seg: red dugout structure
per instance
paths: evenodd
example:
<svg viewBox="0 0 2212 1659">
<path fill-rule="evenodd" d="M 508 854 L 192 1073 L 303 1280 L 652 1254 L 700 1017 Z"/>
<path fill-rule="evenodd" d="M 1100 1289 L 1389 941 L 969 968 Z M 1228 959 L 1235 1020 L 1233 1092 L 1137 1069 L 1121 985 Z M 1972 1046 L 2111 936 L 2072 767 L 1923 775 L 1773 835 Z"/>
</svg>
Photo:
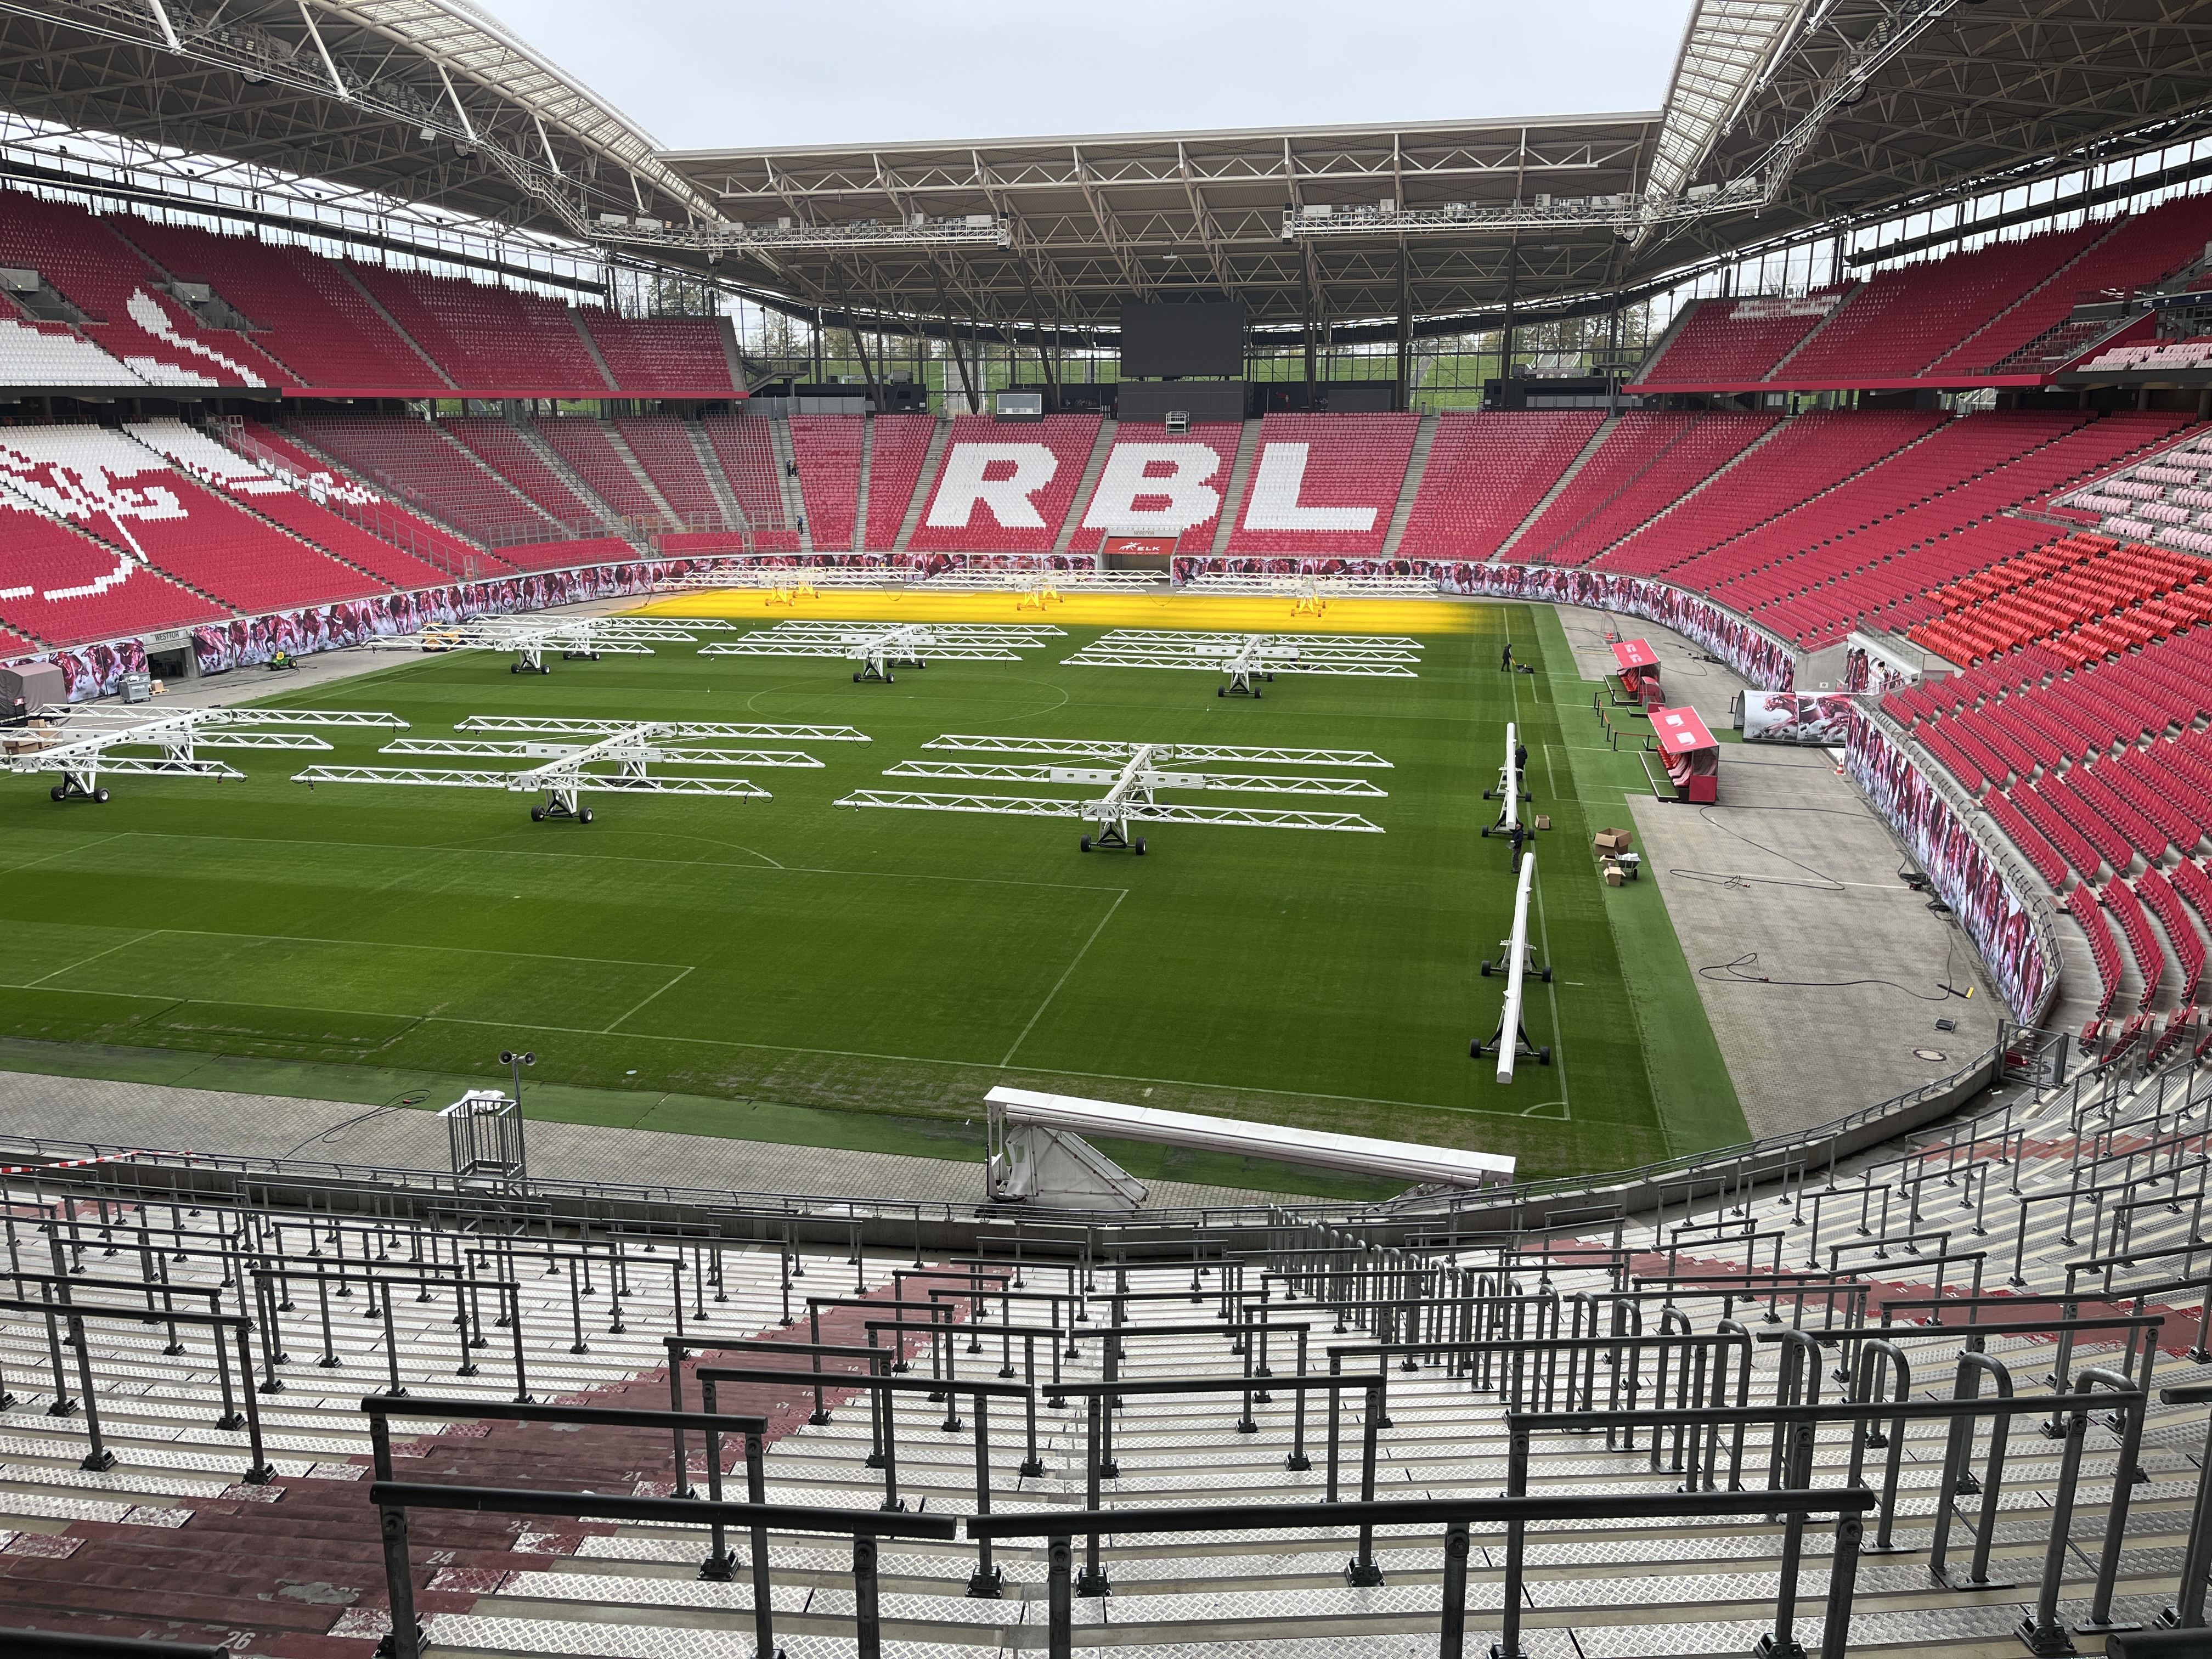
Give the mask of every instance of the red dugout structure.
<svg viewBox="0 0 2212 1659">
<path fill-rule="evenodd" d="M 1650 712 L 1654 735 L 1668 777 L 1681 799 L 1698 804 L 1709 804 L 1717 800 L 1719 744 L 1693 709 L 1654 707 Z"/>
<path fill-rule="evenodd" d="M 1658 705 L 1664 693 L 1661 690 L 1659 662 L 1655 652 L 1644 640 L 1615 641 L 1611 647 L 1616 659 L 1618 680 L 1622 697 L 1648 710 Z"/>
</svg>

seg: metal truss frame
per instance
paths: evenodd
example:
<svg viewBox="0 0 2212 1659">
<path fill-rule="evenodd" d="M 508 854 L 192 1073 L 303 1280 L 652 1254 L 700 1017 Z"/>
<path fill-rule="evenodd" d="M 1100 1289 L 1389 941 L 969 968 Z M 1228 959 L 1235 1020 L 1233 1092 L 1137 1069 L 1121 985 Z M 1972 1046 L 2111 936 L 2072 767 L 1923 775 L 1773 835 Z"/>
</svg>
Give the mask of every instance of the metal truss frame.
<svg viewBox="0 0 2212 1659">
<path fill-rule="evenodd" d="M 686 721 L 658 723 L 667 729 L 660 735 L 681 737 L 684 740 L 743 739 L 812 743 L 832 742 L 868 743 L 872 739 L 852 726 Z M 456 724 L 455 731 L 474 733 L 597 738 L 634 730 L 640 722 L 606 719 L 576 719 L 535 716 L 478 715 Z"/>
<path fill-rule="evenodd" d="M 508 739 L 402 739 L 380 751 L 386 755 L 491 759 L 544 759 L 547 763 L 514 772 L 409 767 L 310 767 L 293 777 L 298 782 L 475 788 L 543 794 L 544 801 L 530 809 L 533 823 L 560 817 L 589 824 L 594 813 L 581 799 L 585 791 L 769 799 L 770 794 L 745 779 L 656 772 L 660 764 L 820 768 L 823 763 L 810 754 L 791 750 L 739 750 L 698 746 L 714 740 L 735 738 L 774 738 L 816 741 L 869 741 L 853 728 L 494 716 L 476 716 L 456 726 L 459 732 L 514 734 Z"/>
<path fill-rule="evenodd" d="M 885 770 L 884 776 L 1052 783 L 1090 782 L 1110 784 L 1118 779 L 1119 770 L 1007 763 L 943 762 L 907 759 Z M 1172 787 L 1341 798 L 1386 798 L 1388 793 L 1364 778 L 1207 773 L 1200 782 L 1188 781 L 1202 775 L 1181 775 Z"/>
<path fill-rule="evenodd" d="M 945 734 L 922 745 L 925 750 L 953 752 L 1040 756 L 1060 758 L 1125 761 L 1147 745 L 1121 741 Z M 1392 763 L 1371 751 L 1340 750 L 1307 750 L 1182 743 L 1174 745 L 1176 758 L 1187 761 L 1242 761 L 1256 763 L 1312 765 L 1391 770 Z"/>
<path fill-rule="evenodd" d="M 1417 678 L 1420 644 L 1407 637 L 1346 635 L 1186 635 L 1164 630 L 1115 630 L 1062 661 L 1068 665 L 1173 669 L 1217 672 L 1228 676 L 1226 684 L 1215 689 L 1217 696 L 1262 696 L 1257 681 L 1273 682 L 1278 673 L 1397 678 Z"/>
<path fill-rule="evenodd" d="M 511 258 L 668 270 L 830 326 L 1096 346 L 1112 332 L 1123 298 L 1154 299 L 1197 280 L 1247 302 L 1267 337 L 1286 343 L 1316 317 L 1343 343 L 1354 330 L 1450 333 L 1496 326 L 1509 295 L 1520 317 L 1611 303 L 1642 284 L 1670 285 L 1701 258 L 1781 235 L 1830 234 L 1962 186 L 1997 188 L 2025 170 L 2079 159 L 2163 126 L 2196 137 L 2205 106 L 2204 37 L 2197 0 L 1698 0 L 1662 109 L 1578 116 L 672 151 L 466 0 L 0 0 L 0 103 L 64 137 L 82 133 L 145 151 L 117 165 L 114 181 L 202 195 L 203 211 L 261 212 L 264 196 L 330 223 L 419 243 L 430 258 L 448 229 Z"/>
<path fill-rule="evenodd" d="M 856 790 L 836 802 L 841 806 L 940 811 L 990 815 L 1075 817 L 1091 825 L 1080 838 L 1081 851 L 1121 849 L 1142 855 L 1147 842 L 1132 827 L 1160 822 L 1382 834 L 1382 827 L 1357 814 L 1293 809 L 1200 805 L 1158 800 L 1156 791 L 1219 790 L 1240 793 L 1379 798 L 1387 793 L 1364 779 L 1169 771 L 1167 765 L 1208 758 L 1388 768 L 1379 757 L 1347 751 L 1294 751 L 1220 746 L 1023 738 L 948 734 L 923 747 L 969 753 L 1042 755 L 1064 759 L 1103 759 L 1116 763 L 1107 768 L 951 762 L 904 761 L 884 772 L 887 777 L 1104 785 L 1104 794 L 1093 799 L 896 790 Z"/>
<path fill-rule="evenodd" d="M 1081 568 L 1070 570 L 949 571 L 928 577 L 918 585 L 921 589 L 1010 592 L 1018 594 L 1017 611 L 1033 607 L 1042 612 L 1048 603 L 1064 601 L 1067 592 L 1118 592 L 1159 590 L 1167 579 L 1164 574 L 1139 571 L 1109 571 Z"/>
<path fill-rule="evenodd" d="M 826 586 L 883 587 L 904 584 L 908 579 L 907 571 L 887 566 L 790 567 L 744 563 L 729 563 L 665 577 L 655 582 L 654 592 L 687 592 L 737 587 L 765 587 L 799 589 Z"/>
<path fill-rule="evenodd" d="M 313 728 L 385 726 L 404 732 L 409 723 L 392 713 L 342 710 L 289 710 L 222 706 L 154 714 L 133 706 L 42 708 L 33 717 L 58 738 L 41 748 L 5 757 L 7 770 L 18 774 L 59 773 L 62 781 L 50 791 L 55 802 L 80 799 L 105 804 L 110 793 L 99 781 L 101 775 L 202 777 L 235 781 L 246 775 L 224 761 L 201 758 L 204 750 L 328 751 L 332 745 L 313 733 Z M 156 749 L 155 755 L 117 753 L 118 750 Z"/>
<path fill-rule="evenodd" d="M 852 680 L 892 683 L 896 667 L 925 668 L 930 660 L 1020 660 L 1018 648 L 1042 648 L 1048 636 L 1064 636 L 1065 630 L 1042 623 L 1012 624 L 974 623 L 898 624 L 793 619 L 702 648 L 700 656 L 760 656 L 839 659 L 860 663 Z"/>
<path fill-rule="evenodd" d="M 695 643 L 699 632 L 730 632 L 731 623 L 719 619 L 667 619 L 629 616 L 562 618 L 487 617 L 370 642 L 371 650 L 437 652 L 477 650 L 515 653 L 510 672 L 550 673 L 544 659 L 547 653 L 557 651 L 564 660 L 597 660 L 605 655 L 652 655 L 659 643 Z"/>
</svg>

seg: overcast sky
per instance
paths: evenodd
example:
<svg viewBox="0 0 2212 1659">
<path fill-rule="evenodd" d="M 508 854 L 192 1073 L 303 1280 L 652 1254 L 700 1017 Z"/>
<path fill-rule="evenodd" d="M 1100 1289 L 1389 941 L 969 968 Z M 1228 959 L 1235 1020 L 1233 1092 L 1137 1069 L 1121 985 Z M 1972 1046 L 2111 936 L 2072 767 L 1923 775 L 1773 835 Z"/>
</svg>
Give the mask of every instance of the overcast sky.
<svg viewBox="0 0 2212 1659">
<path fill-rule="evenodd" d="M 1692 0 L 1401 0 L 1362 5 L 1340 0 L 838 0 L 836 4 L 758 4 L 748 0 L 479 0 L 524 38 L 670 148 L 684 149 L 1565 114 L 1656 108 L 1662 97 Z"/>
</svg>

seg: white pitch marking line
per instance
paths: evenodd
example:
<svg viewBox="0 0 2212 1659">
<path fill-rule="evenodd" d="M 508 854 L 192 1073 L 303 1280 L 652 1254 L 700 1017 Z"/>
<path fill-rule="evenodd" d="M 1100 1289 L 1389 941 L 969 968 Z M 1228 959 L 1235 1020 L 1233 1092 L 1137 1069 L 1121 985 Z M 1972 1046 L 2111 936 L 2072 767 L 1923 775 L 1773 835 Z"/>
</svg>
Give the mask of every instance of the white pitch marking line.
<svg viewBox="0 0 2212 1659">
<path fill-rule="evenodd" d="M 610 1033 L 691 973 L 695 969 L 687 966 L 684 968 L 657 989 L 606 1026 L 605 1031 Z"/>
<path fill-rule="evenodd" d="M 127 830 L 112 833 L 87 843 L 76 843 L 20 864 L 8 866 L 2 873 L 12 875 L 52 860 L 80 851 L 85 851 L 132 833 Z"/>
<path fill-rule="evenodd" d="M 1127 896 L 1128 889 L 1116 890 L 1115 897 L 1104 915 L 1034 1012 L 999 1064 L 1001 1069 L 1006 1068 L 1042 1015 L 1087 954 L 1089 950 L 1116 913 L 1120 904 Z"/>
<path fill-rule="evenodd" d="M 709 866 L 742 872 L 752 866 L 709 866 L 701 859 L 676 860 L 601 853 L 572 854 L 525 848 L 477 848 L 425 845 L 416 851 L 484 857 L 580 860 L 660 865 L 689 871 Z M 1048 882 L 927 873 L 900 870 L 860 870 L 777 865 L 775 868 L 791 873 L 832 875 L 1091 891 L 1101 890 L 1097 884 Z M 387 853 L 394 850 L 391 843 L 353 843 L 315 841 L 304 838 L 184 835 L 172 832 L 139 830 L 118 832 L 118 836 L 179 840 L 195 844 L 229 844 L 344 848 Z M 673 967 L 677 964 L 647 963 L 640 965 Z M 712 842 L 751 852 L 733 843 Z"/>
<path fill-rule="evenodd" d="M 355 950 L 401 949 L 453 953 L 479 954 L 538 960 L 561 960 L 603 965 L 645 966 L 691 971 L 684 965 L 639 959 L 611 959 L 552 953 L 498 950 L 407 942 L 332 939 L 295 934 L 268 935 L 210 930 L 155 929 L 189 936 L 337 945 Z"/>
<path fill-rule="evenodd" d="M 107 947 L 81 960 L 58 968 L 19 988 L 30 989 L 43 984 L 48 980 L 82 968 L 116 951 L 126 949 L 167 930 L 154 928 L 134 938 Z"/>
<path fill-rule="evenodd" d="M 1299 1100 L 1383 1105 L 1480 1115 L 1507 1116 L 1517 1114 L 1492 1109 L 1282 1089 L 1236 1083 L 1092 1072 L 1073 1069 L 1024 1067 L 1040 1075 L 1079 1078 L 1119 1083 L 1152 1084 L 1215 1091 L 1225 1090 Z M 699 1046 L 889 1061 L 922 1066 L 991 1069 L 987 1062 L 863 1051 L 848 1051 L 804 1046 L 684 1036 L 655 1036 L 652 1041 Z M 405 1020 L 414 1024 L 452 1024 L 512 1031 L 519 1027 L 514 1020 L 474 1019 L 442 1014 L 395 1014 L 389 1012 L 325 1007 L 321 1006 L 231 1001 L 227 1006 L 349 1014 L 368 1018 Z M 604 1032 L 525 1021 L 519 1029 L 596 1037 Z M 198 1000 L 137 993 L 124 993 L 147 1000 L 161 1000 L 173 1007 Z M 106 994 L 56 987 L 55 994 Z M 15 985 L 0 985 L 1 989 L 21 989 Z"/>
</svg>

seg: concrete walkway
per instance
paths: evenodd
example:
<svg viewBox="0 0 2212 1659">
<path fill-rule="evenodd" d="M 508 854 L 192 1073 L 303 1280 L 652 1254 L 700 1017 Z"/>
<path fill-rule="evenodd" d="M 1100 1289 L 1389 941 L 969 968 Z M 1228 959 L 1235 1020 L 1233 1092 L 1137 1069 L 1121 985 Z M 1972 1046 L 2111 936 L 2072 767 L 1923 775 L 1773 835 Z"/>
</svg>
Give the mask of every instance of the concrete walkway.
<svg viewBox="0 0 2212 1659">
<path fill-rule="evenodd" d="M 450 1168 L 446 1125 L 430 1110 L 192 1089 L 159 1085 L 0 1072 L 0 1126 L 9 1135 L 76 1143 L 429 1170 Z M 981 1160 L 974 1162 L 538 1121 L 526 1127 L 530 1170 L 544 1178 L 723 1190 L 969 1204 L 984 1199 Z M 1275 1195 L 1158 1181 L 1151 1184 L 1147 1207 L 1169 1208 L 1270 1202 Z"/>
<path fill-rule="evenodd" d="M 1809 1128 L 1947 1075 L 1991 1045 L 2005 1012 L 1962 930 L 1904 884 L 1898 872 L 1910 862 L 1905 848 L 1822 748 L 1727 744 L 1722 752 L 1719 804 L 1702 808 L 1625 793 L 1647 878 L 1657 880 L 1753 1137 Z M 1695 660 L 1702 648 L 1658 626 L 1561 605 L 1559 610 L 1584 678 L 1596 679 L 1613 664 L 1601 632 L 1608 622 L 1655 647 L 1669 696 L 1689 702 L 1717 732 L 1731 727 L 1730 700 L 1747 684 L 1723 665 Z M 1937 1018 L 1955 1021 L 1954 1031 L 1938 1031 Z"/>
</svg>

